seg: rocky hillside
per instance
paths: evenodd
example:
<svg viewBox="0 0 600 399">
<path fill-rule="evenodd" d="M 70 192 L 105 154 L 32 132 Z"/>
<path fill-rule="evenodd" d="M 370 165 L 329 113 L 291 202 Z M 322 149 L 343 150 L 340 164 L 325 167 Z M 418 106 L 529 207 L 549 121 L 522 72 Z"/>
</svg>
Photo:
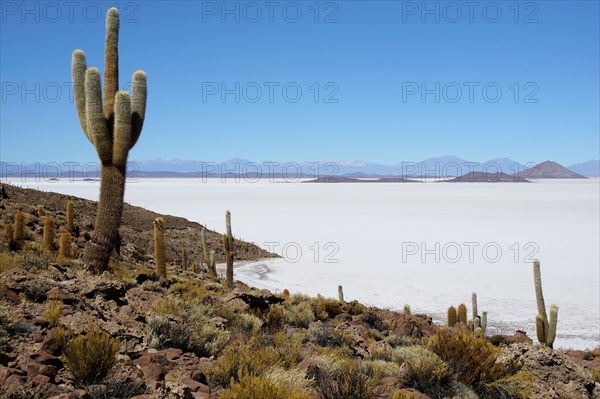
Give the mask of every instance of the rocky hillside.
<svg viewBox="0 0 600 399">
<path fill-rule="evenodd" d="M 201 246 L 200 233 L 203 226 L 180 217 L 159 214 L 140 207 L 125 204 L 120 231 L 122 239 L 121 255 L 128 256 L 137 264 L 152 263 L 153 239 L 153 222 L 156 217 L 162 217 L 165 223 L 167 242 L 166 255 L 168 260 L 176 263 L 181 261 L 183 248 L 187 249 L 190 261 L 201 261 Z M 56 223 L 64 223 L 66 203 L 69 198 L 74 202 L 74 211 L 75 225 L 80 229 L 75 241 L 81 249 L 85 246 L 86 233 L 92 233 L 96 215 L 96 202 L 56 193 L 20 188 L 5 184 L 1 186 L 5 197 L 0 202 L 1 221 L 11 220 L 17 210 L 23 210 L 26 215 L 27 226 L 31 233 L 41 234 L 44 219 L 39 214 L 39 207 L 55 216 Z M 241 241 L 237 241 L 237 260 L 255 260 L 279 256 L 268 252 L 255 245 Z M 206 239 L 209 249 L 215 250 L 218 264 L 225 261 L 225 255 L 221 242 L 221 234 L 207 229 Z M 223 215 L 223 227 L 225 227 L 225 215 Z"/>
<path fill-rule="evenodd" d="M 44 214 L 53 214 L 57 223 L 54 239 L 64 227 L 64 217 L 60 214 L 65 197 L 7 187 L 0 208 L 0 222 L 9 232 L 16 206 L 27 213 L 26 234 L 21 240 L 3 233 L 0 257 L 0 398 L 56 399 L 153 398 L 287 399 L 474 398 L 588 399 L 600 397 L 600 348 L 588 351 L 562 351 L 538 347 L 521 331 L 512 336 L 480 337 L 459 321 L 453 328 L 433 324 L 429 316 L 411 314 L 409 305 L 402 313 L 362 306 L 359 302 L 284 293 L 278 295 L 237 282 L 229 291 L 219 278 L 182 268 L 180 261 L 169 264 L 167 278 L 158 279 L 153 269 L 152 249 L 142 217 L 154 218 L 154 213 L 127 206 L 120 259 L 111 260 L 110 271 L 98 277 L 85 271 L 78 257 L 58 256 L 56 251 L 40 251 L 41 233 L 37 205 L 44 205 Z M 165 217 L 169 239 L 192 244 L 196 225 L 183 219 Z M 75 201 L 82 237 L 93 220 L 93 203 Z M 248 259 L 262 254 L 248 245 Z M 170 244 L 173 258 L 177 260 L 177 245 Z"/>
</svg>

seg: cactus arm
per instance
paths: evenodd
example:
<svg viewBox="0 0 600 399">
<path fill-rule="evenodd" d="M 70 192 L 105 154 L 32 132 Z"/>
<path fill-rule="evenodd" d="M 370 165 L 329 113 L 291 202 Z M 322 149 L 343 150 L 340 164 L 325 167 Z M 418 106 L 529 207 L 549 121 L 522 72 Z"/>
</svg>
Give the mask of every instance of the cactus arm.
<svg viewBox="0 0 600 399">
<path fill-rule="evenodd" d="M 121 90 L 116 94 L 115 107 L 114 132 L 113 137 L 113 151 L 112 160 L 115 165 L 122 170 L 125 171 L 127 162 L 128 153 L 131 146 L 132 136 L 132 131 L 131 122 L 132 118 L 131 113 L 131 103 L 129 94 L 126 90 Z"/>
<path fill-rule="evenodd" d="M 536 317 L 536 334 L 539 342 L 543 345 L 547 344 L 546 343 L 547 329 L 547 325 L 544 321 L 542 316 L 538 314 Z"/>
<path fill-rule="evenodd" d="M 557 317 L 558 309 L 557 305 L 553 304 L 550 308 L 550 318 L 547 335 L 546 342 L 547 345 L 551 348 L 553 347 L 553 343 L 554 343 L 556 335 L 557 323 Z"/>
<path fill-rule="evenodd" d="M 158 216 L 153 223 L 154 229 L 155 258 L 156 272 L 159 277 L 166 278 L 167 274 L 166 270 L 165 253 L 164 220 Z"/>
<path fill-rule="evenodd" d="M 112 156 L 112 142 L 106 122 L 102 113 L 102 99 L 100 77 L 98 69 L 94 67 L 90 67 L 86 72 L 85 82 L 86 100 L 86 116 L 88 132 L 91 137 L 99 157 L 103 164 L 110 164 Z"/>
<path fill-rule="evenodd" d="M 119 13 L 117 9 L 113 7 L 108 10 L 106 21 L 105 59 L 104 82 L 104 116 L 111 127 L 114 114 L 115 96 L 118 90 L 118 49 L 119 27 Z"/>
<path fill-rule="evenodd" d="M 147 76 L 143 71 L 139 70 L 133 74 L 132 82 L 133 80 L 132 91 L 132 139 L 130 148 L 135 145 L 141 133 L 145 117 L 146 102 L 147 96 Z"/>
<path fill-rule="evenodd" d="M 539 260 L 535 259 L 533 263 L 534 279 L 535 290 L 536 300 L 538 311 L 538 315 L 541 316 L 545 326 L 548 326 L 548 321 L 542 289 L 541 279 L 540 264 Z"/>
<path fill-rule="evenodd" d="M 89 141 L 93 144 L 93 140 L 87 129 L 86 110 L 85 78 L 87 67 L 85 54 L 82 50 L 78 49 L 72 53 L 72 74 L 74 98 L 76 109 L 81 127 Z"/>
<path fill-rule="evenodd" d="M 482 314 L 481 323 L 481 327 L 483 331 L 484 335 L 487 329 L 487 311 L 483 311 Z"/>
</svg>

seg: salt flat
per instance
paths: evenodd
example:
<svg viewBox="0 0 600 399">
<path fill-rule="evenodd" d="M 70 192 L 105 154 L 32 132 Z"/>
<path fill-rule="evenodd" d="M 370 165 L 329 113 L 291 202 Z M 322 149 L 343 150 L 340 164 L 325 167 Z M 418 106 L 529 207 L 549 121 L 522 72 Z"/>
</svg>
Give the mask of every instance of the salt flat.
<svg viewBox="0 0 600 399">
<path fill-rule="evenodd" d="M 255 286 L 336 297 L 338 284 L 343 286 L 347 300 L 357 299 L 367 304 L 396 309 L 410 303 L 413 312 L 424 312 L 442 323 L 448 306 L 465 302 L 470 309 L 470 292 L 477 291 L 480 310 L 488 310 L 488 334 L 513 333 L 515 329 L 525 330 L 533 338 L 536 311 L 531 262 L 534 257 L 540 259 L 546 304 L 556 303 L 560 308 L 556 346 L 582 348 L 600 345 L 600 187 L 598 179 L 576 180 L 542 180 L 534 184 L 499 183 L 345 184 L 307 184 L 265 180 L 257 182 L 210 179 L 140 179 L 127 183 L 126 202 L 156 211 L 181 216 L 205 224 L 212 229 L 223 231 L 225 209 L 231 209 L 234 235 L 283 255 L 284 259 L 268 260 L 244 265 L 236 269 L 237 278 Z M 97 199 L 98 182 L 60 180 L 56 182 L 13 179 L 12 184 Z"/>
</svg>

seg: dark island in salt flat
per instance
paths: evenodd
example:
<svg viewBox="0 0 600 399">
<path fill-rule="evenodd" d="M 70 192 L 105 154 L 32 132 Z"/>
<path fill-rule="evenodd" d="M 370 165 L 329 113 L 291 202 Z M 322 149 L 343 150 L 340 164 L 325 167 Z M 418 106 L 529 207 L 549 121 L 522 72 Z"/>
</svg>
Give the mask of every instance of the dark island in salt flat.
<svg viewBox="0 0 600 399">
<path fill-rule="evenodd" d="M 415 180 L 408 179 L 403 176 L 385 177 L 374 179 L 360 179 L 351 177 L 341 176 L 327 176 L 325 177 L 319 177 L 319 178 L 307 181 L 304 181 L 304 183 L 419 183 L 419 181 Z"/>
<path fill-rule="evenodd" d="M 473 182 L 496 183 L 527 183 L 531 181 L 515 175 L 510 175 L 500 172 L 497 173 L 493 172 L 470 172 L 464 175 L 446 181 L 451 183 L 460 182 Z"/>
<path fill-rule="evenodd" d="M 530 168 L 526 169 L 516 174 L 519 176 L 526 179 L 585 179 L 586 177 L 574 172 L 555 162 L 551 161 L 545 161 Z"/>
</svg>

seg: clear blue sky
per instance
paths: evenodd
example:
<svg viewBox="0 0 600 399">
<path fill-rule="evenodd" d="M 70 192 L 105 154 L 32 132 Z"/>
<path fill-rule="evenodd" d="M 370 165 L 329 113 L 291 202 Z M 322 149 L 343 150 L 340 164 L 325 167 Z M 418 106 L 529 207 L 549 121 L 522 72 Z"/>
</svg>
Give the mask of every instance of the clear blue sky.
<svg viewBox="0 0 600 399">
<path fill-rule="evenodd" d="M 472 11 L 462 2 L 428 2 L 424 10 L 421 2 L 394 1 L 262 2 L 118 1 L 121 11 L 120 54 L 120 82 L 124 88 L 136 68 L 146 70 L 149 84 L 147 117 L 140 140 L 129 156 L 132 161 L 159 158 L 220 161 L 235 157 L 284 161 L 359 159 L 374 162 L 418 161 L 429 157 L 451 154 L 477 162 L 505 155 L 523 163 L 553 159 L 566 165 L 599 157 L 599 1 L 478 2 Z M 112 2 L 28 2 L 1 1 L 1 161 L 34 162 L 95 161 L 95 152 L 80 129 L 70 92 L 70 57 L 74 48 L 85 50 L 89 64 L 103 68 L 104 36 L 104 14 Z M 221 98 L 222 85 L 233 92 Z M 239 86 L 239 102 L 235 101 L 236 82 Z M 294 103 L 298 86 L 303 95 Z M 422 89 L 432 90 L 422 98 Z"/>
</svg>

